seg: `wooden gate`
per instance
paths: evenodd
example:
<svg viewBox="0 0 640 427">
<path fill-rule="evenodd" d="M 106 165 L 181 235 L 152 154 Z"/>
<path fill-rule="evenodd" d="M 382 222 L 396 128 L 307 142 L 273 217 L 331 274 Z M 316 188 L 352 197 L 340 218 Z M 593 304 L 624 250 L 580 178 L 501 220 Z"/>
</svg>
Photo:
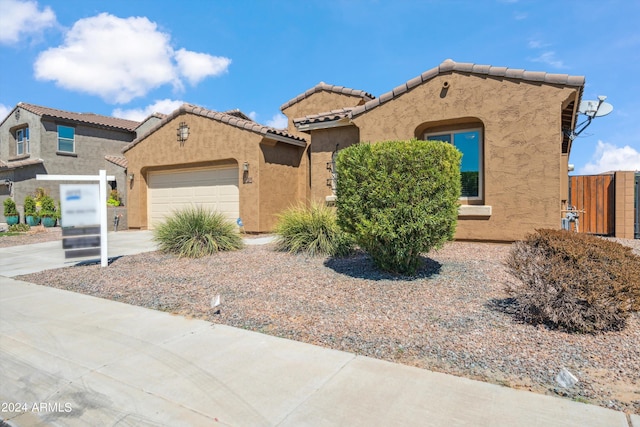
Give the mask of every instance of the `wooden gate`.
<svg viewBox="0 0 640 427">
<path fill-rule="evenodd" d="M 569 187 L 569 204 L 581 212 L 579 219 L 579 232 L 588 233 L 602 235 L 615 235 L 615 183 L 614 174 L 607 174 L 605 175 L 596 175 L 570 176 Z"/>
<path fill-rule="evenodd" d="M 635 194 L 636 198 L 634 204 L 634 209 L 636 210 L 635 231 L 635 238 L 640 240 L 640 173 L 636 173 L 636 187 Z"/>
</svg>

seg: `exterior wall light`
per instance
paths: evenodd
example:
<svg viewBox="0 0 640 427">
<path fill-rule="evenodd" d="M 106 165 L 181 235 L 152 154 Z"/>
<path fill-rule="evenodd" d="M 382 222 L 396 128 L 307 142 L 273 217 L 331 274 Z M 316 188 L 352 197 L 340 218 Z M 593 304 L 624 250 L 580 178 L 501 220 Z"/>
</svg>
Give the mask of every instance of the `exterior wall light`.
<svg viewBox="0 0 640 427">
<path fill-rule="evenodd" d="M 189 135 L 189 128 L 186 122 L 181 122 L 177 130 L 177 141 L 181 143 L 184 143 L 187 139 Z"/>
<path fill-rule="evenodd" d="M 134 179 L 134 174 L 132 173 L 133 174 L 129 174 L 128 177 L 129 181 L 133 181 Z"/>
<path fill-rule="evenodd" d="M 243 165 L 243 172 L 248 172 L 249 170 L 249 164 L 248 162 L 244 162 Z"/>
</svg>

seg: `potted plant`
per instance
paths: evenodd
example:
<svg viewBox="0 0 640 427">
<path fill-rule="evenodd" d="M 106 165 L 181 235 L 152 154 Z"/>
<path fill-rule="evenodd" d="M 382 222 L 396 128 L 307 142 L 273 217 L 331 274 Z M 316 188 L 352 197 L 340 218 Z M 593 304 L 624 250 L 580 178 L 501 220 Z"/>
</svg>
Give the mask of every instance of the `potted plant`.
<svg viewBox="0 0 640 427">
<path fill-rule="evenodd" d="M 35 199 L 30 195 L 25 196 L 24 209 L 24 214 L 26 223 L 30 226 L 35 226 L 39 224 L 40 220 L 36 208 L 36 204 Z"/>
<path fill-rule="evenodd" d="M 42 220 L 42 224 L 46 227 L 55 227 L 56 223 L 57 216 L 55 203 L 52 197 L 46 195 L 40 196 L 40 208 L 39 215 Z"/>
<path fill-rule="evenodd" d="M 9 226 L 17 224 L 19 221 L 19 214 L 17 210 L 15 202 L 12 198 L 7 198 L 4 202 L 4 215 Z"/>
<path fill-rule="evenodd" d="M 114 189 L 110 191 L 109 197 L 107 201 L 107 204 L 111 206 L 117 207 L 121 205 L 121 198 L 119 192 L 115 189 Z"/>
</svg>

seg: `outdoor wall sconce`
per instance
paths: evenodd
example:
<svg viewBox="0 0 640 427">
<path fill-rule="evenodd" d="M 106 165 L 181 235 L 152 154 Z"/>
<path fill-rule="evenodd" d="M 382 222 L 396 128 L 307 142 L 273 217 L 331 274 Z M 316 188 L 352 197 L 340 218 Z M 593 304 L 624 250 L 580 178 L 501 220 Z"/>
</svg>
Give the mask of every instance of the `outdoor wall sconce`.
<svg viewBox="0 0 640 427">
<path fill-rule="evenodd" d="M 129 181 L 133 181 L 134 179 L 134 174 L 132 173 L 133 174 L 129 174 L 128 177 Z"/>
<path fill-rule="evenodd" d="M 243 172 L 248 173 L 249 171 L 249 164 L 248 162 L 244 162 L 243 165 Z"/>
<path fill-rule="evenodd" d="M 186 122 L 181 122 L 177 130 L 177 141 L 181 143 L 184 143 L 187 139 L 189 135 L 189 128 Z"/>
</svg>

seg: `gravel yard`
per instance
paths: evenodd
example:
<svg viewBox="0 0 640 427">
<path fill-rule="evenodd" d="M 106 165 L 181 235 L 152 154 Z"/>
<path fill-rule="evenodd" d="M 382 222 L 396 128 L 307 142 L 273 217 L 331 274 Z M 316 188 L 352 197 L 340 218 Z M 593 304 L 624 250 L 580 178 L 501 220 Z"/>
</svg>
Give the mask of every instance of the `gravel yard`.
<svg viewBox="0 0 640 427">
<path fill-rule="evenodd" d="M 378 272 L 363 253 L 344 259 L 311 258 L 275 252 L 272 245 L 248 246 L 244 250 L 198 259 L 181 259 L 155 252 L 119 258 L 108 269 L 93 265 L 54 270 L 18 277 L 26 281 L 115 300 L 368 356 L 541 393 L 558 395 L 640 415 L 640 313 L 634 313 L 623 331 L 592 335 L 575 335 L 520 323 L 508 313 L 512 304 L 503 288 L 509 276 L 502 264 L 510 245 L 454 242 L 430 254 L 416 279 L 400 278 Z M 571 388 L 561 388 L 554 379 L 564 366 L 580 380 Z M 23 236 L 22 244 L 48 240 L 56 231 Z M 217 314 L 209 305 L 216 294 L 221 294 L 222 303 Z M 640 252 L 640 240 L 622 242 L 634 246 Z M 0 237 L 0 246 L 5 245 L 12 236 Z"/>
</svg>

